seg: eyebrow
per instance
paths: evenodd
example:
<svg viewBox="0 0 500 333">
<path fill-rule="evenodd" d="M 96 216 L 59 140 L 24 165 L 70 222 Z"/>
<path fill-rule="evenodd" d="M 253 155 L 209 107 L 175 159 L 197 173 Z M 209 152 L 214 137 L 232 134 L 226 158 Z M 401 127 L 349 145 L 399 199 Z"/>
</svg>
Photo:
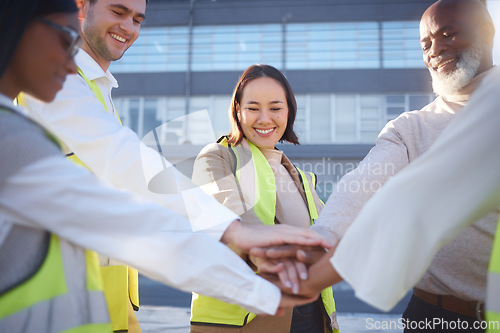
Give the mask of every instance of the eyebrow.
<svg viewBox="0 0 500 333">
<path fill-rule="evenodd" d="M 280 100 L 274 100 L 276 101 L 272 101 L 268 104 L 284 104 L 284 102 Z M 255 101 L 249 101 L 245 104 L 258 104 L 256 105 L 260 104 L 259 102 Z"/>
<path fill-rule="evenodd" d="M 434 32 L 430 31 L 428 35 L 433 36 L 439 35 L 447 31 L 454 31 L 457 29 L 453 26 L 448 24 L 448 25 L 441 27 L 435 31 Z M 431 39 L 429 38 L 431 37 L 427 36 L 421 39 L 420 40 L 421 43 L 425 41 Z"/>
<path fill-rule="evenodd" d="M 119 4 L 111 4 L 110 7 L 112 7 L 120 9 L 124 11 L 128 14 L 132 13 L 132 10 L 129 8 L 123 5 Z M 135 15 L 133 15 L 144 19 L 145 19 L 145 14 L 143 13 L 139 13 Z"/>
</svg>

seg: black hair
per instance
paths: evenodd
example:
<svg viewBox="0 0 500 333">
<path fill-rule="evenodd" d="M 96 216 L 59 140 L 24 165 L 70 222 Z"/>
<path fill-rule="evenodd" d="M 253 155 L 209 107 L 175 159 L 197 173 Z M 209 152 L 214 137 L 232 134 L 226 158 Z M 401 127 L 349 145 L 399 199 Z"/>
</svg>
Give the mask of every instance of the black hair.
<svg viewBox="0 0 500 333">
<path fill-rule="evenodd" d="M 27 27 L 32 20 L 38 17 L 54 13 L 77 13 L 78 9 L 74 0 L 0 0 L 0 45 L 3 45 L 0 49 L 0 77 L 2 77 L 9 65 L 21 39 Z"/>
</svg>

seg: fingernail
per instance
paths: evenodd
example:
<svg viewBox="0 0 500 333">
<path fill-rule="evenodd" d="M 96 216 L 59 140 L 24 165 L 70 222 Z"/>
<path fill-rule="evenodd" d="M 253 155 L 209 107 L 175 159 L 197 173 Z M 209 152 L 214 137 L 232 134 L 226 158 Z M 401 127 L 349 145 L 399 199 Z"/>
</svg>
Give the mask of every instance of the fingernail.
<svg viewBox="0 0 500 333">
<path fill-rule="evenodd" d="M 292 285 L 290 281 L 285 281 L 285 283 L 284 283 L 287 288 L 292 288 Z"/>
<path fill-rule="evenodd" d="M 306 272 L 302 272 L 300 275 L 301 279 L 303 280 L 307 280 L 308 277 Z"/>
<path fill-rule="evenodd" d="M 298 294 L 299 290 L 299 286 L 296 284 L 294 284 L 292 290 L 293 294 Z"/>
</svg>

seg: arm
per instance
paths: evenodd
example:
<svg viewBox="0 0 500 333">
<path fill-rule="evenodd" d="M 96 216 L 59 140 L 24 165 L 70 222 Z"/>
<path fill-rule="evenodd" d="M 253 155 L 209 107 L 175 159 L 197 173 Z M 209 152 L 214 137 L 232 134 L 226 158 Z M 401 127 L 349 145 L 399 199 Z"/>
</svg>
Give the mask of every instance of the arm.
<svg viewBox="0 0 500 333">
<path fill-rule="evenodd" d="M 346 281 L 354 287 L 357 296 L 374 306 L 388 311 L 421 277 L 438 249 L 457 235 L 460 230 L 500 205 L 500 174 L 497 169 L 500 164 L 500 132 L 497 127 L 500 122 L 500 96 L 497 91 L 500 86 L 500 72 L 496 71 L 487 77 L 466 106 L 445 131 L 431 149 L 393 179 L 367 204 L 340 243 L 331 262 Z M 386 274 L 397 270 L 398 274 Z"/>
<path fill-rule="evenodd" d="M 141 195 L 175 211 L 189 220 L 194 231 L 204 229 L 218 241 L 228 225 L 238 217 L 206 195 L 199 188 L 190 185 L 190 181 L 180 173 L 156 151 L 144 145 L 135 133 L 128 128 L 120 125 L 113 115 L 106 111 L 82 78 L 78 75 L 69 75 L 62 90 L 58 93 L 54 102 L 44 104 L 26 95 L 26 103 L 30 116 L 34 118 L 50 131 L 55 134 L 100 178 L 120 189 L 125 189 Z M 161 188 L 166 194 L 153 193 L 148 186 L 155 176 L 155 189 Z"/>
<path fill-rule="evenodd" d="M 0 189 L 0 210 L 5 221 L 15 221 L 27 226 L 46 229 L 83 247 L 93 249 L 137 268 L 158 280 L 185 291 L 195 291 L 243 306 L 256 313 L 274 314 L 280 302 L 280 293 L 277 288 L 256 276 L 246 264 L 225 246 L 203 233 L 193 233 L 184 219 L 175 213 L 125 192 L 120 192 L 102 185 L 84 169 L 75 167 L 60 157 L 54 155 L 27 166 L 8 178 Z"/>
<path fill-rule="evenodd" d="M 316 222 L 311 228 L 335 244 L 340 240 L 366 202 L 385 184 L 388 179 L 408 165 L 409 161 L 407 149 L 398 129 L 400 123 L 406 125 L 406 118 L 402 117 L 388 123 L 379 135 L 376 144 L 354 170 L 343 176 L 328 199 Z"/>
</svg>

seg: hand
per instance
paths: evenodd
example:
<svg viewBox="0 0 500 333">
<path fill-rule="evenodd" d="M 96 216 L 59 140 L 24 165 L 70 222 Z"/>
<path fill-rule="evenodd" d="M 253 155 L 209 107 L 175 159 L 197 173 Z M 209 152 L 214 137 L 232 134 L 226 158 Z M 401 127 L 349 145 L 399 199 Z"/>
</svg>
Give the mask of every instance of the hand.
<svg viewBox="0 0 500 333">
<path fill-rule="evenodd" d="M 309 266 L 315 263 L 319 260 L 324 256 L 326 252 L 324 247 L 318 246 L 310 246 L 288 245 L 280 245 L 276 246 L 253 248 L 250 250 L 250 254 L 255 257 L 272 259 L 291 258 L 295 259 Z"/>
<path fill-rule="evenodd" d="M 323 289 L 343 280 L 340 275 L 339 275 L 329 261 L 333 254 L 336 248 L 332 248 L 316 263 L 309 267 L 309 278 L 306 280 L 299 280 L 299 292 L 295 293 L 293 289 L 288 288 L 279 278 L 276 274 L 270 274 L 264 273 L 260 275 L 276 285 L 284 292 L 291 293 L 307 297 L 313 297 L 319 293 Z"/>
<path fill-rule="evenodd" d="M 255 266 L 257 271 L 262 274 L 276 274 L 283 285 L 292 290 L 295 295 L 299 290 L 299 278 L 304 280 L 307 279 L 307 268 L 305 264 L 300 261 L 280 258 L 279 260 L 257 257 L 250 255 L 249 258 L 250 262 Z"/>
<path fill-rule="evenodd" d="M 280 304 L 277 311 L 275 315 L 279 316 L 285 314 L 285 308 L 288 308 L 293 307 L 298 305 L 302 305 L 310 303 L 316 300 L 317 299 L 319 294 L 317 296 L 308 298 L 309 297 L 306 297 L 291 295 L 284 293 L 282 293 Z"/>
<path fill-rule="evenodd" d="M 221 239 L 224 244 L 233 244 L 243 251 L 247 252 L 253 247 L 264 247 L 273 245 L 294 244 L 308 246 L 319 246 L 330 249 L 332 245 L 318 234 L 310 229 L 301 228 L 285 225 L 275 225 L 269 226 L 244 224 L 238 221 L 234 221 L 226 230 Z"/>
<path fill-rule="evenodd" d="M 307 267 L 312 264 L 320 260 L 326 253 L 324 248 L 317 246 L 313 247 L 309 246 L 285 245 L 262 248 L 251 248 L 249 257 L 260 273 L 273 273 L 277 274 L 282 284 L 287 287 L 292 289 L 294 294 L 298 293 L 299 285 L 299 278 L 305 281 L 308 277 Z"/>
<path fill-rule="evenodd" d="M 316 281 L 311 279 L 305 280 L 300 280 L 299 282 L 298 289 L 291 288 L 284 284 L 278 276 L 277 274 L 258 273 L 259 275 L 275 285 L 281 289 L 282 293 L 295 296 L 299 296 L 312 299 L 312 301 L 317 298 L 323 288 L 319 288 L 316 284 Z"/>
</svg>

